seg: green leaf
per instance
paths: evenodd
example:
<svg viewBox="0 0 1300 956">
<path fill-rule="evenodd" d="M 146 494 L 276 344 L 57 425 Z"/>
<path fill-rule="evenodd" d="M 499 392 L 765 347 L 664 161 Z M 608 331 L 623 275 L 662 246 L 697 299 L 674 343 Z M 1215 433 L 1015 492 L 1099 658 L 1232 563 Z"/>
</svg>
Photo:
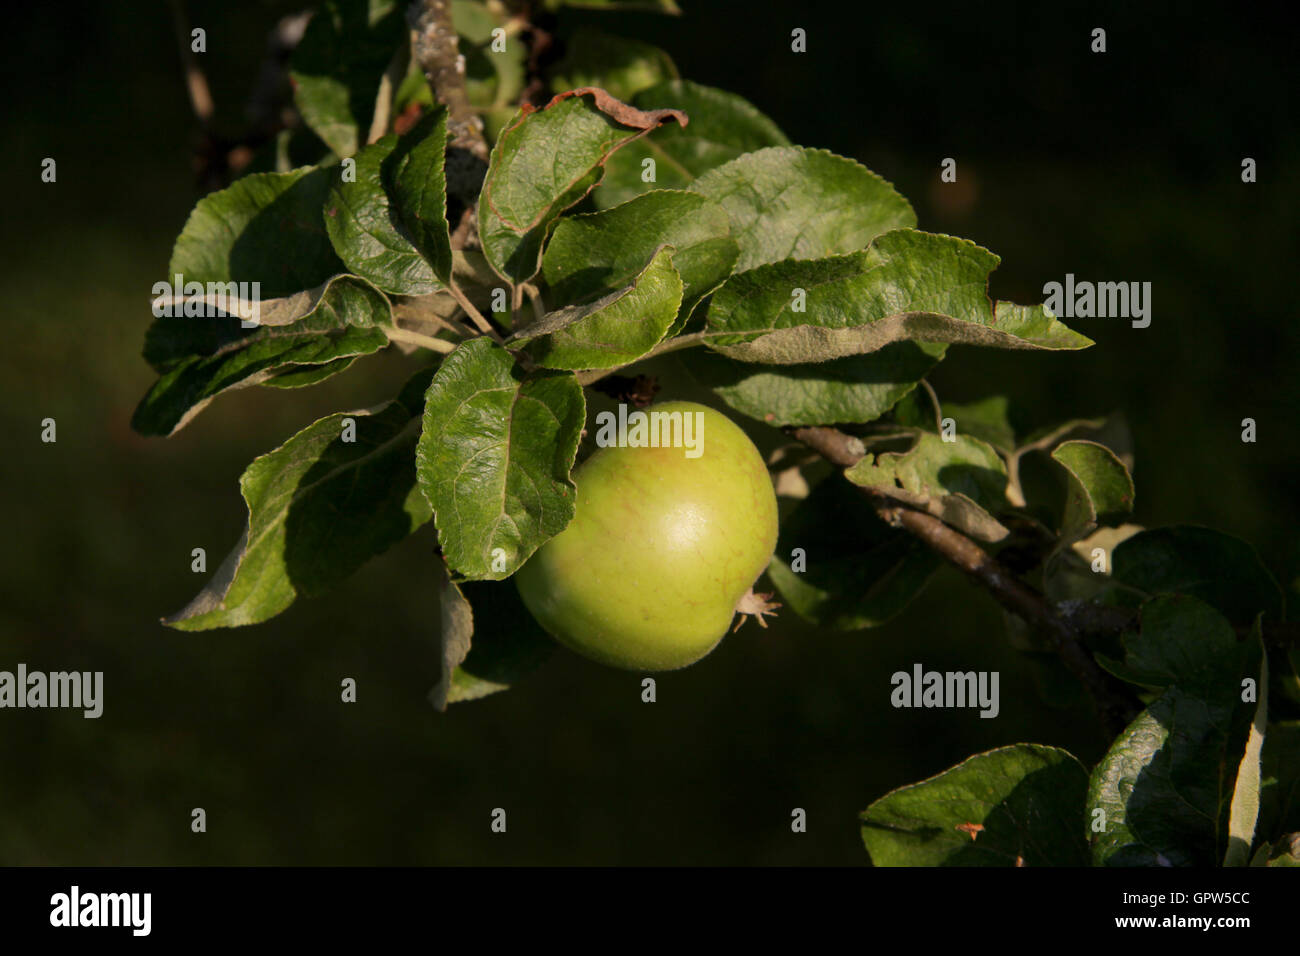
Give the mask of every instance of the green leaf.
<svg viewBox="0 0 1300 956">
<path fill-rule="evenodd" d="M 1262 838 L 1275 840 L 1290 832 L 1300 830 L 1300 721 L 1271 721 L 1265 733 L 1261 763 L 1260 810 L 1257 832 Z"/>
<path fill-rule="evenodd" d="M 1197 597 L 1213 606 L 1232 622 L 1244 624 L 1252 622 L 1261 610 L 1272 623 L 1283 620 L 1283 594 L 1277 583 L 1252 546 L 1237 538 L 1214 530 L 1192 526 L 1173 526 L 1146 531 L 1126 540 L 1114 550 L 1111 576 L 1122 584 L 1147 594 L 1182 593 Z"/>
<path fill-rule="evenodd" d="M 677 79 L 678 71 L 668 54 L 653 45 L 607 33 L 583 25 L 566 41 L 564 58 L 551 69 L 551 87 L 557 91 L 592 86 L 602 88 L 620 100 L 631 101 L 635 94 L 656 84 Z"/>
<path fill-rule="evenodd" d="M 983 507 L 995 511 L 1005 508 L 1006 471 L 1002 459 L 992 447 L 977 439 L 958 434 L 951 442 L 931 433 L 920 433 L 912 449 L 902 453 L 890 452 L 865 457 L 846 471 L 846 476 L 856 484 L 883 490 L 899 489 L 925 497 L 961 494 Z"/>
<path fill-rule="evenodd" d="M 674 249 L 662 245 L 628 286 L 588 304 L 568 307 L 550 313 L 512 337 L 507 344 L 512 348 L 524 346 L 540 366 L 557 369 L 599 369 L 620 367 L 642 356 L 662 340 L 677 316 L 682 296 L 682 282 L 674 267 Z"/>
<path fill-rule="evenodd" d="M 1270 867 L 1300 867 L 1300 833 L 1292 833 L 1280 840 L 1277 846 L 1272 848 L 1272 854 L 1268 859 L 1266 865 Z"/>
<path fill-rule="evenodd" d="M 497 16 L 489 7 L 477 0 L 451 0 L 453 26 L 462 39 L 459 48 L 465 59 L 465 77 L 466 91 L 471 104 L 480 108 L 494 108 L 516 102 L 525 84 L 527 50 L 522 37 L 516 33 L 505 38 L 504 50 L 493 50 L 493 30 L 507 27 L 511 15 L 509 10 L 497 7 L 501 15 Z"/>
<path fill-rule="evenodd" d="M 1224 866 L 1247 866 L 1259 819 L 1261 791 L 1262 751 L 1268 719 L 1268 697 L 1269 681 L 1267 652 L 1260 656 L 1260 673 L 1257 687 L 1258 699 L 1245 751 L 1238 767 L 1229 814 L 1228 847 L 1224 860 Z M 1258 618 L 1251 637 L 1251 641 L 1260 641 L 1261 634 Z"/>
<path fill-rule="evenodd" d="M 684 111 L 691 119 L 687 126 L 664 126 L 613 155 L 607 164 L 607 174 L 592 196 L 599 208 L 614 207 L 642 193 L 657 189 L 685 189 L 699 176 L 746 153 L 768 147 L 790 145 L 789 140 L 773 122 L 742 97 L 726 91 L 683 80 L 672 80 L 638 92 L 631 102 L 642 109 L 670 107 Z M 653 160 L 654 177 L 649 183 L 642 180 L 649 167 L 648 160 Z"/>
<path fill-rule="evenodd" d="M 489 169 L 480 194 L 478 210 L 479 230 L 484 252 L 495 271 L 512 284 L 524 283 L 537 273 L 544 239 L 562 212 L 583 198 L 600 181 L 608 155 L 671 118 L 682 123 L 682 115 L 669 111 L 642 113 L 594 92 L 589 100 L 586 90 L 583 95 L 562 94 L 543 110 L 523 113 L 501 133 L 492 152 Z"/>
<path fill-rule="evenodd" d="M 206 196 L 196 204 L 174 246 L 168 272 L 183 276 L 185 283 L 259 282 L 261 299 L 275 299 L 317 287 L 345 269 L 330 245 L 321 214 L 332 174 L 330 170 L 306 167 L 283 173 L 263 173 L 244 176 L 228 188 Z"/>
<path fill-rule="evenodd" d="M 573 374 L 544 372 L 525 375 L 509 352 L 485 337 L 465 342 L 445 358 L 428 390 L 417 456 L 418 483 L 433 508 L 440 541 L 448 566 L 463 578 L 500 580 L 512 574 L 541 544 L 565 528 L 574 514 L 575 487 L 569 477 L 586 414 L 582 390 Z"/>
<path fill-rule="evenodd" d="M 1222 857 L 1227 845 L 1230 806 L 1237 767 L 1243 754 L 1255 707 L 1242 704 L 1242 679 L 1258 677 L 1263 650 L 1258 638 L 1239 642 L 1227 620 L 1195 598 L 1180 596 L 1154 599 L 1142 607 L 1140 632 L 1125 638 L 1126 658 L 1122 665 L 1100 658 L 1103 665 L 1128 681 L 1165 691 L 1122 732 L 1093 772 L 1089 790 L 1092 856 L 1098 865 L 1214 866 Z"/>
<path fill-rule="evenodd" d="M 278 377 L 296 371 L 304 374 L 275 384 L 294 387 L 315 383 L 346 368 L 346 360 L 383 349 L 389 341 L 381 326 L 391 324 L 391 308 L 383 295 L 358 277 L 342 275 L 330 281 L 310 312 L 291 324 L 242 329 L 238 318 L 197 319 L 159 318 L 146 336 L 145 357 L 162 375 L 136 408 L 131 425 L 141 435 L 169 436 L 180 429 L 222 392 L 271 382 Z"/>
<path fill-rule="evenodd" d="M 942 417 L 953 419 L 956 433 L 978 439 L 1007 454 L 1015 450 L 1015 435 L 1008 418 L 1009 402 L 1006 396 L 991 396 L 975 402 L 963 404 L 946 402 L 942 404 Z M 903 421 L 900 417 L 900 423 L 912 425 L 931 431 L 936 431 L 935 417 L 928 403 L 919 400 L 916 404 L 925 406 L 925 410 L 916 421 Z"/>
<path fill-rule="evenodd" d="M 1063 537 L 1072 540 L 1087 534 L 1101 522 L 1113 523 L 1132 511 L 1134 496 L 1134 485 L 1127 468 L 1111 450 L 1094 442 L 1078 440 L 1061 443 L 1050 455 L 1065 469 L 1069 477 L 1062 529 Z"/>
<path fill-rule="evenodd" d="M 442 595 L 442 641 L 444 652 L 444 669 L 442 678 L 429 695 L 437 710 L 444 710 L 447 704 L 478 699 L 505 690 L 543 664 L 555 647 L 554 641 L 537 625 L 522 603 L 513 582 L 469 582 L 458 585 L 445 580 Z"/>
<path fill-rule="evenodd" d="M 410 380 L 396 399 L 375 410 L 332 414 L 310 425 L 275 450 L 254 460 L 241 477 L 241 491 L 250 512 L 246 532 L 203 590 L 185 608 L 163 621 L 170 627 L 187 631 L 252 624 L 267 620 L 287 608 L 300 595 L 317 595 L 333 587 L 365 562 L 413 532 L 430 518 L 430 509 L 416 486 L 414 459 L 422 394 L 432 370 L 424 370 Z M 345 441 L 344 425 L 348 418 L 355 423 L 355 441 Z"/>
<path fill-rule="evenodd" d="M 1062 749 L 1032 744 L 1019 744 L 978 754 L 935 777 L 895 790 L 878 800 L 861 814 L 863 839 L 874 866 L 1086 866 L 1088 849 L 1079 831 L 1088 780 L 1087 771 L 1075 757 Z"/>
<path fill-rule="evenodd" d="M 728 218 L 719 206 L 693 193 L 667 190 L 646 194 L 605 212 L 560 219 L 543 256 L 543 273 L 556 303 L 577 303 L 627 286 L 662 244 L 674 247 L 672 262 L 683 283 L 683 300 L 677 325 L 682 325 L 700 298 L 718 286 L 730 273 L 739 250 L 730 235 Z"/>
<path fill-rule="evenodd" d="M 932 433 L 922 432 L 911 450 L 901 453 L 891 452 L 865 456 L 845 472 L 845 476 L 855 484 L 870 488 L 932 514 L 963 532 L 986 541 L 997 541 L 1007 537 L 1008 531 L 992 515 L 1007 508 L 1007 473 L 1002 459 L 992 447 L 977 439 L 960 435 L 950 442 Z"/>
<path fill-rule="evenodd" d="M 732 409 L 776 427 L 870 422 L 884 414 L 904 396 L 938 363 L 947 348 L 943 344 L 896 342 L 868 355 L 850 356 L 818 364 L 775 366 L 743 364 L 703 349 L 684 354 L 681 360 L 693 377 L 710 388 Z"/>
<path fill-rule="evenodd" d="M 415 248 L 431 266 L 440 283 L 445 285 L 450 281 L 453 256 L 446 213 L 445 157 L 447 146 L 447 112 L 440 108 L 423 116 L 420 121 L 400 138 L 381 171 L 383 184 L 391 194 L 391 202 L 404 232 Z"/>
<path fill-rule="evenodd" d="M 393 0 L 326 0 L 311 19 L 291 59 L 290 78 L 294 88 L 295 103 L 305 122 L 339 157 L 353 156 L 369 131 L 382 75 L 400 44 L 407 38 L 403 5 Z"/>
<path fill-rule="evenodd" d="M 909 203 L 888 182 L 853 160 L 822 150 L 790 146 L 772 147 L 745 154 L 699 177 L 690 188 L 720 204 L 728 213 L 741 253 L 735 269 L 742 271 L 786 260 L 815 260 L 864 250 L 876 237 L 893 230 L 915 227 L 917 219 Z"/>
<path fill-rule="evenodd" d="M 897 616 L 920 592 L 940 565 L 940 560 L 912 536 L 882 524 L 861 494 L 849 484 L 833 477 L 819 483 L 781 524 L 778 546 L 767 572 L 788 606 L 807 621 L 839 630 L 854 630 L 878 626 Z M 807 565 L 803 571 L 792 570 L 802 560 Z"/>
<path fill-rule="evenodd" d="M 642 11 L 676 15 L 681 15 L 681 10 L 674 0 L 544 0 L 548 9 L 555 10 L 565 6 L 612 11 Z"/>
<path fill-rule="evenodd" d="M 415 174 L 429 165 L 426 151 L 422 148 L 417 159 L 407 147 L 398 153 L 398 139 L 393 133 L 362 149 L 355 158 L 355 181 L 343 181 L 341 168 L 334 181 L 323 214 L 332 246 L 348 268 L 385 292 L 407 295 L 431 294 L 446 287 L 429 261 L 420 253 L 390 201 L 384 184 L 401 169 L 407 180 L 402 194 L 425 241 L 440 260 L 437 267 L 450 269 L 450 242 L 447 238 L 445 250 L 439 250 L 432 208 L 439 200 L 416 194 Z M 429 189 L 444 194 L 445 184 L 439 176 Z M 439 162 L 435 175 L 442 170 Z M 428 220 L 416 218 L 427 214 Z"/>
<path fill-rule="evenodd" d="M 1028 349 L 1079 349 L 1092 341 L 1068 329 L 1041 308 L 998 303 L 995 311 L 985 292 L 989 274 L 999 261 L 995 255 L 966 240 L 901 229 L 877 238 L 867 250 L 820 260 L 786 260 L 734 275 L 713 295 L 709 307 L 706 345 L 740 361 L 782 364 L 818 362 L 873 351 L 902 339 Z"/>
</svg>

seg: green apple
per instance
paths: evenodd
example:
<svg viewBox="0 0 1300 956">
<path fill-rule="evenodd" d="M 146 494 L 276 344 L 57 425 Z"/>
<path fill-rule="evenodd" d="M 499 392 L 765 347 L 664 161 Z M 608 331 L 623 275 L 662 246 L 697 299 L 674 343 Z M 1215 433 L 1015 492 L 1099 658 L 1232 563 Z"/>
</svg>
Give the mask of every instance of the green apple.
<svg viewBox="0 0 1300 956">
<path fill-rule="evenodd" d="M 737 613 L 760 616 L 772 607 L 752 593 L 752 585 L 768 564 L 777 539 L 777 505 L 772 483 L 761 455 L 743 431 L 720 412 L 691 402 L 667 402 L 645 410 L 649 436 L 659 447 L 647 446 L 647 428 L 628 427 L 622 438 L 608 420 L 596 434 L 598 449 L 572 473 L 577 489 L 575 517 L 564 531 L 543 545 L 515 575 L 518 593 L 539 624 L 562 644 L 587 657 L 615 667 L 644 671 L 676 669 L 694 663 L 717 646 Z"/>
</svg>

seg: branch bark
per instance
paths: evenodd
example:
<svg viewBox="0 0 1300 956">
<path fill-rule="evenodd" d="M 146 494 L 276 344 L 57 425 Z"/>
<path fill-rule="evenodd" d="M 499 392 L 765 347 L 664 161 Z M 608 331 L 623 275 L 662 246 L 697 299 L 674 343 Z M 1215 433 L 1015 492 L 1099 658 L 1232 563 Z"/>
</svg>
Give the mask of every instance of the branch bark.
<svg viewBox="0 0 1300 956">
<path fill-rule="evenodd" d="M 1098 666 L 1082 640 L 1083 632 L 1065 618 L 1035 589 L 1025 583 L 972 540 L 930 514 L 908 508 L 870 488 L 859 488 L 869 498 L 878 517 L 891 526 L 907 531 L 986 590 L 1005 608 L 1018 616 L 1032 628 L 1045 636 L 1061 660 L 1086 689 L 1102 722 L 1112 734 L 1121 731 L 1141 708 L 1135 697 L 1120 687 Z M 787 428 L 788 433 L 834 465 L 844 468 L 854 465 L 866 452 L 860 440 L 830 427 Z"/>
<path fill-rule="evenodd" d="M 452 242 L 453 248 L 478 248 L 476 202 L 487 169 L 489 154 L 481 121 L 469 100 L 465 82 L 465 62 L 458 49 L 458 37 L 452 21 L 450 0 L 414 0 L 408 11 L 408 23 L 412 30 L 412 55 L 425 76 L 436 99 L 447 108 L 449 140 L 446 167 L 449 221 L 453 222 Z"/>
</svg>

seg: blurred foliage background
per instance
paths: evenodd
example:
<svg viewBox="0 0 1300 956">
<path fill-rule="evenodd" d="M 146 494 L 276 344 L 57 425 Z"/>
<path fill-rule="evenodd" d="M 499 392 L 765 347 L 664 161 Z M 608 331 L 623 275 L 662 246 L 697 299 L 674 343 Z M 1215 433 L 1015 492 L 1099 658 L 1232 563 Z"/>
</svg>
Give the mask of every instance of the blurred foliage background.
<svg viewBox="0 0 1300 956">
<path fill-rule="evenodd" d="M 786 615 L 767 632 L 749 626 L 696 667 L 659 677 L 658 704 L 641 704 L 639 679 L 562 654 L 510 693 L 435 714 L 424 698 L 438 674 L 431 527 L 370 564 L 338 591 L 254 628 L 180 635 L 157 623 L 189 599 L 206 577 L 190 572 L 191 548 L 206 547 L 212 568 L 236 540 L 246 515 L 236 482 L 246 463 L 326 412 L 375 404 L 393 395 L 409 360 L 381 356 L 313 390 L 232 392 L 170 441 L 139 439 L 127 424 L 152 375 L 140 356 L 152 283 L 165 277 L 171 243 L 198 195 L 190 163 L 196 134 L 165 4 L 23 4 L 10 11 L 0 163 L 7 185 L 0 263 L 5 331 L 0 409 L 8 452 L 0 477 L 7 510 L 0 584 L 0 669 L 104 670 L 105 716 L 92 721 L 70 711 L 0 711 L 0 864 L 249 864 L 424 863 L 865 864 L 855 814 L 888 789 L 939 772 L 978 749 L 1024 740 L 1062 745 L 1093 762 L 1106 743 L 1085 709 L 1044 704 L 1023 661 L 1007 648 L 998 606 L 946 569 L 900 619 L 873 632 L 821 633 Z M 1038 302 L 1044 282 L 1064 278 L 1153 282 L 1154 320 L 1144 331 L 1115 318 L 1073 321 L 1099 344 L 1085 353 L 1047 355 L 954 348 L 931 380 L 953 402 L 1006 393 L 1024 426 L 1122 410 L 1133 432 L 1140 524 L 1205 523 L 1251 540 L 1294 595 L 1297 570 L 1297 318 L 1293 271 L 1300 258 L 1300 145 L 1294 60 L 1280 23 L 1224 5 L 1095 5 L 1085 14 L 1058 5 L 832 4 L 810 0 L 764 7 L 683 0 L 684 18 L 566 11 L 563 29 L 586 23 L 663 46 L 686 78 L 742 93 L 801 143 L 853 156 L 889 179 L 916 205 L 922 228 L 970 237 L 1004 257 L 991 289 L 997 297 Z M 238 130 L 268 29 L 292 4 L 193 2 L 192 21 L 209 32 L 204 64 L 218 107 L 218 125 Z M 891 709 L 889 675 L 919 661 L 928 668 L 1000 670 L 1002 715 Z M 1108 30 L 1108 53 L 1088 52 L 1092 27 Z M 339 702 L 341 678 L 357 678 L 359 702 Z M 958 160 L 958 184 L 939 183 L 942 158 Z M 1258 420 L 1258 444 L 1241 444 L 1241 418 Z M 40 183 L 40 161 L 58 159 L 58 184 Z M 508 810 L 508 834 L 489 832 L 492 808 Z M 789 52 L 793 27 L 808 30 L 808 54 Z M 1259 183 L 1240 182 L 1242 157 L 1258 160 Z M 791 808 L 808 810 L 808 833 L 790 833 Z M 207 809 L 208 833 L 190 832 L 190 808 Z M 58 443 L 40 443 L 40 421 L 57 419 Z"/>
</svg>

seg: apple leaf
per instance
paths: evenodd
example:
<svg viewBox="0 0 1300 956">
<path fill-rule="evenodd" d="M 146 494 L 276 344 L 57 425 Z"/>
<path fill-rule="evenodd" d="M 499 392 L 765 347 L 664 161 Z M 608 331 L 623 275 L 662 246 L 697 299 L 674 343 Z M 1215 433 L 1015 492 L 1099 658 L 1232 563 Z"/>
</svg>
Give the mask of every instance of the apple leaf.
<svg viewBox="0 0 1300 956">
<path fill-rule="evenodd" d="M 969 403 L 942 402 L 941 417 L 953 419 L 956 434 L 976 438 L 1007 454 L 1014 452 L 1016 448 L 1015 434 L 1008 417 L 1009 401 L 1006 396 L 997 395 Z M 938 433 L 939 425 L 932 402 L 920 392 L 913 392 L 896 406 L 894 412 L 895 420 L 901 425 Z"/>
<path fill-rule="evenodd" d="M 790 146 L 790 142 L 778 126 L 742 97 L 730 92 L 684 80 L 673 80 L 639 91 L 631 101 L 641 109 L 672 107 L 690 116 L 689 126 L 663 126 L 610 157 L 606 176 L 592 195 L 598 208 L 614 207 L 640 194 L 657 189 L 685 189 L 701 175 L 746 153 L 772 146 Z M 653 168 L 653 179 L 645 180 Z"/>
<path fill-rule="evenodd" d="M 1230 808 L 1228 828 L 1228 846 L 1224 859 L 1224 866 L 1246 866 L 1259 821 L 1262 779 L 1262 752 L 1268 718 L 1269 673 L 1267 653 L 1261 653 L 1257 693 L 1258 697 L 1246 747 L 1237 770 Z M 1250 640 L 1255 643 L 1261 640 L 1261 632 L 1257 618 Z"/>
<path fill-rule="evenodd" d="M 1210 529 L 1193 526 L 1173 526 L 1145 531 L 1126 540 L 1114 549 L 1111 577 L 1121 584 L 1145 594 L 1180 593 L 1195 596 L 1209 604 L 1234 623 L 1249 624 L 1259 612 L 1264 612 L 1271 623 L 1283 620 L 1284 602 L 1281 589 L 1252 546 L 1238 538 Z M 1122 593 L 1116 597 L 1132 602 L 1133 598 Z"/>
<path fill-rule="evenodd" d="M 932 552 L 905 532 L 887 527 L 879 521 L 861 494 L 847 483 L 832 477 L 819 483 L 781 524 L 778 545 L 767 572 L 788 607 L 808 621 L 838 630 L 854 630 L 878 626 L 895 617 L 921 591 L 942 562 Z"/>
<path fill-rule="evenodd" d="M 1300 830 L 1300 720 L 1280 721 L 1269 722 L 1265 735 L 1261 760 L 1260 814 L 1256 833 L 1266 839 L 1275 840 L 1288 833 Z"/>
<path fill-rule="evenodd" d="M 1263 650 L 1258 636 L 1239 642 L 1230 624 L 1209 606 L 1190 596 L 1157 597 L 1143 605 L 1138 633 L 1125 637 L 1126 658 L 1121 664 L 1098 656 L 1102 665 L 1124 679 L 1164 692 L 1121 733 L 1092 774 L 1089 789 L 1092 855 L 1095 864 L 1114 866 L 1214 866 L 1224 857 L 1236 771 L 1244 751 L 1255 706 L 1242 700 L 1243 680 L 1258 678 Z"/>
<path fill-rule="evenodd" d="M 431 267 L 440 284 L 448 284 L 452 273 L 453 258 L 446 212 L 445 158 L 447 146 L 447 112 L 440 108 L 423 116 L 417 124 L 399 138 L 395 147 L 381 169 L 382 184 L 391 196 L 391 203 L 406 236 Z"/>
<path fill-rule="evenodd" d="M 546 540 L 563 530 L 574 514 L 575 487 L 569 477 L 585 420 L 585 406 L 581 388 L 572 374 L 543 371 L 526 375 L 508 351 L 485 337 L 465 342 L 444 359 L 428 390 L 417 454 L 418 482 L 433 510 L 445 560 L 453 572 L 466 579 L 502 579 L 508 577 Z"/>
<path fill-rule="evenodd" d="M 204 197 L 195 206 L 173 248 L 168 277 L 180 274 L 185 283 L 258 282 L 260 299 L 275 299 L 317 287 L 345 269 L 333 250 L 320 215 L 333 172 L 322 168 L 305 167 L 283 173 L 259 173 L 246 175 L 227 188 Z"/>
<path fill-rule="evenodd" d="M 985 292 L 989 274 L 1000 260 L 995 255 L 969 241 L 907 229 L 886 233 L 861 252 L 815 260 L 785 260 L 734 275 L 713 295 L 709 306 L 706 345 L 739 361 L 784 364 L 817 362 L 874 351 L 901 339 L 1031 349 L 1080 349 L 1092 341 L 1067 328 L 1042 308 L 997 303 L 995 309 Z"/>
<path fill-rule="evenodd" d="M 1080 761 L 1063 749 L 1033 744 L 1018 744 L 978 754 L 933 777 L 889 792 L 861 813 L 863 839 L 874 866 L 1086 866 L 1089 852 L 1079 828 L 1089 777 Z"/>
<path fill-rule="evenodd" d="M 467 95 L 472 105 L 484 109 L 495 110 L 516 101 L 526 82 L 527 47 L 522 37 L 515 33 L 505 36 L 504 49 L 493 49 L 495 29 L 508 27 L 511 13 L 503 7 L 485 4 L 476 0 L 451 0 L 451 12 L 454 26 L 461 39 L 460 50 L 465 59 L 465 82 Z M 509 106 L 509 114 L 513 116 L 514 108 Z"/>
<path fill-rule="evenodd" d="M 1063 539 L 1072 541 L 1087 534 L 1101 522 L 1112 523 L 1132 511 L 1135 491 L 1132 479 L 1126 467 L 1110 449 L 1095 442 L 1076 440 L 1062 443 L 1050 455 L 1068 473 L 1068 487 L 1061 531 Z"/>
<path fill-rule="evenodd" d="M 682 124 L 687 119 L 675 110 L 639 111 L 592 87 L 559 94 L 544 109 L 521 113 L 498 137 L 479 199 L 478 218 L 483 251 L 494 270 L 513 285 L 525 282 L 537 274 L 544 239 L 562 212 L 583 198 L 600 181 L 606 160 L 614 151 L 671 119 Z"/>
<path fill-rule="evenodd" d="M 674 249 L 670 246 L 661 246 L 626 287 L 587 304 L 567 307 L 550 313 L 513 336 L 506 344 L 512 348 L 523 346 L 538 364 L 546 368 L 579 370 L 620 367 L 642 356 L 662 340 L 677 316 L 682 296 L 682 281 L 674 267 Z"/>
<path fill-rule="evenodd" d="M 340 157 L 351 157 L 363 142 L 370 127 L 381 78 L 391 58 L 406 36 L 404 5 L 392 0 L 326 0 L 311 18 L 289 64 L 295 104 L 307 125 Z"/>
<path fill-rule="evenodd" d="M 390 341 L 381 326 L 391 324 L 391 309 L 385 296 L 356 276 L 339 276 L 325 285 L 323 293 L 306 315 L 289 325 L 272 325 L 243 329 L 238 318 L 158 318 L 146 336 L 145 357 L 162 375 L 136 407 L 131 426 L 142 435 L 168 436 L 178 431 L 223 391 L 267 383 L 287 373 L 302 372 L 301 376 L 277 382 L 280 387 L 310 385 L 343 370 L 352 358 L 382 350 Z"/>
<path fill-rule="evenodd" d="M 700 298 L 717 287 L 730 273 L 738 252 L 726 214 L 719 206 L 691 192 L 661 190 L 641 196 L 619 206 L 599 213 L 563 218 L 558 222 L 543 257 L 543 274 L 556 303 L 575 303 L 619 289 L 640 272 L 659 246 L 666 244 L 674 248 L 672 263 L 683 283 L 682 304 L 674 330 L 682 325 Z"/>
<path fill-rule="evenodd" d="M 826 151 L 794 146 L 781 146 L 749 152 L 699 177 L 689 188 L 719 203 L 731 218 L 732 232 L 741 249 L 736 271 L 747 271 L 762 265 L 789 260 L 813 260 L 860 251 L 885 232 L 914 227 L 917 219 L 909 203 L 888 182 L 853 160 Z"/>
<path fill-rule="evenodd" d="M 544 663 L 555 647 L 554 641 L 535 623 L 519 597 L 513 582 L 478 581 L 456 584 L 445 578 L 441 595 L 442 619 L 443 675 L 429 696 L 436 709 L 445 710 L 447 704 L 478 699 L 505 690 Z"/>
<path fill-rule="evenodd" d="M 913 448 L 903 453 L 891 452 L 865 456 L 844 473 L 853 484 L 871 488 L 921 510 L 925 510 L 965 533 L 986 541 L 1000 541 L 1010 533 L 993 515 L 1007 508 L 1007 474 L 1003 460 L 991 445 L 969 436 L 957 435 L 951 443 L 929 432 L 920 432 Z"/>
<path fill-rule="evenodd" d="M 431 163 L 426 151 L 445 139 L 445 120 L 441 135 L 434 133 L 422 147 L 399 147 L 398 136 L 391 134 L 361 149 L 355 158 L 355 180 L 345 181 L 340 168 L 324 208 L 324 221 L 334 248 L 349 270 L 363 277 L 385 292 L 407 295 L 431 294 L 446 287 L 432 263 L 417 248 L 395 205 L 391 205 L 385 183 L 400 174 L 404 183 L 401 193 L 412 222 L 416 223 L 420 240 L 438 260 L 436 267 L 450 271 L 450 242 L 445 232 L 447 224 L 442 220 L 443 235 L 439 238 L 434 217 L 443 214 L 445 194 L 441 162 Z M 423 172 L 433 177 L 426 194 L 421 194 L 416 177 Z"/>
<path fill-rule="evenodd" d="M 891 344 L 875 352 L 812 364 L 779 366 L 743 364 L 704 349 L 683 353 L 681 360 L 694 379 L 711 388 L 730 408 L 775 427 L 828 424 L 867 423 L 881 416 L 915 388 L 917 383 L 940 361 L 946 349 L 946 345 L 905 341 Z"/>
<path fill-rule="evenodd" d="M 424 370 L 411 379 L 397 398 L 374 410 L 331 414 L 310 425 L 275 450 L 253 460 L 240 479 L 241 491 L 250 512 L 246 532 L 202 591 L 182 610 L 163 620 L 166 625 L 185 631 L 256 624 L 284 611 L 299 595 L 317 595 L 335 586 L 363 564 L 427 522 L 432 513 L 416 485 L 414 455 L 422 396 L 432 370 Z M 344 433 L 347 420 L 354 422 L 355 436 Z"/>
<path fill-rule="evenodd" d="M 617 98 L 628 101 L 637 93 L 656 84 L 677 79 L 678 71 L 669 54 L 653 45 L 607 33 L 587 26 L 580 26 L 566 42 L 564 58 L 550 69 L 550 86 L 554 89 L 572 89 L 589 86 L 601 87 Z"/>
<path fill-rule="evenodd" d="M 562 6 L 613 11 L 641 11 L 675 15 L 681 15 L 681 10 L 674 0 L 544 0 L 548 9 L 557 9 Z"/>
</svg>

